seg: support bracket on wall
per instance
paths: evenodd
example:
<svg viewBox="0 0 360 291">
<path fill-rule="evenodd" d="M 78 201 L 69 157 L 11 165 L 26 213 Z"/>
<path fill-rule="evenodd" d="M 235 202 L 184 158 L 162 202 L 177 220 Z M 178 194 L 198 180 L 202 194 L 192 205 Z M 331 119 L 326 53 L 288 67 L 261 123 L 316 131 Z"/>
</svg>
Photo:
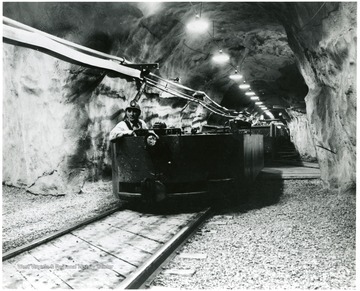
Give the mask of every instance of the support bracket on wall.
<svg viewBox="0 0 360 291">
<path fill-rule="evenodd" d="M 317 144 L 316 146 L 328 151 L 334 154 L 338 154 L 336 152 L 332 150 L 321 145 L 319 145 Z"/>
<path fill-rule="evenodd" d="M 151 70 L 159 69 L 159 63 L 151 63 L 137 64 L 125 63 L 122 65 L 129 67 L 133 69 L 136 69 L 142 72 L 140 74 L 141 78 L 143 78 L 149 75 Z"/>
<path fill-rule="evenodd" d="M 123 65 L 129 67 L 137 69 L 142 71 L 146 70 L 159 69 L 159 63 L 151 63 L 137 64 L 123 63 Z"/>
<path fill-rule="evenodd" d="M 143 82 L 135 97 L 131 100 L 130 104 L 131 106 L 135 106 L 138 102 L 141 96 L 145 89 L 146 83 L 147 82 Z"/>
</svg>

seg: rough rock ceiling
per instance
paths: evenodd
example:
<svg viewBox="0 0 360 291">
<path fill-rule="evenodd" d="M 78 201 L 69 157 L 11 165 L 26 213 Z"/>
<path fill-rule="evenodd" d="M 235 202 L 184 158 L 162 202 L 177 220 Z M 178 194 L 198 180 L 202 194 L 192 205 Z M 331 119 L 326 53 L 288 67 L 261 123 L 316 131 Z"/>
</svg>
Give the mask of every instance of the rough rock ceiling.
<svg viewBox="0 0 360 291">
<path fill-rule="evenodd" d="M 295 109 L 286 111 L 294 117 L 288 124 L 293 140 L 304 155 L 314 151 L 319 161 L 323 181 L 330 187 L 353 187 L 356 183 L 356 91 L 357 6 L 355 2 L 277 2 L 255 3 L 233 2 L 203 3 L 201 11 L 211 22 L 209 33 L 199 37 L 188 33 L 185 26 L 200 8 L 200 3 L 181 2 L 165 3 L 94 2 L 89 3 L 59 2 L 8 2 L 3 4 L 3 15 L 54 35 L 109 54 L 126 57 L 131 62 L 159 62 L 160 68 L 156 73 L 166 78 L 180 77 L 182 84 L 205 92 L 215 100 L 230 108 L 255 112 L 253 104 L 228 76 L 236 66 L 258 95 L 269 105 L 278 105 Z M 4 69 L 4 134 L 6 158 L 8 180 L 15 185 L 35 186 L 39 189 L 47 183 L 51 186 L 55 180 L 67 182 L 60 184 L 66 188 L 76 169 L 82 176 L 84 168 L 97 175 L 111 168 L 107 152 L 107 134 L 122 116 L 126 102 L 135 95 L 135 91 L 141 85 L 130 78 L 119 78 L 102 69 L 65 62 L 36 50 L 5 43 L 3 51 Z M 193 128 L 193 121 L 211 124 L 224 124 L 223 119 L 210 122 L 205 109 L 192 103 L 183 115 L 184 99 L 167 99 L 148 88 L 141 100 L 146 121 L 165 121 L 169 126 Z M 231 55 L 231 63 L 224 66 L 215 65 L 210 59 L 219 48 Z M 305 109 L 304 96 L 306 96 L 306 115 L 302 114 Z M 28 170 L 22 172 L 25 160 Z M 39 131 L 46 133 L 39 139 Z M 52 133 L 54 138 L 49 138 L 48 132 Z M 307 150 L 308 145 L 316 148 Z"/>
<path fill-rule="evenodd" d="M 238 2 L 183 2 L 135 3 L 123 2 L 99 3 L 4 3 L 4 15 L 47 32 L 101 51 L 124 57 L 130 61 L 147 63 L 156 62 L 160 63 L 160 68 L 156 73 L 166 78 L 180 77 L 181 83 L 194 89 L 204 91 L 219 103 L 231 109 L 246 110 L 252 113 L 261 112 L 244 92 L 238 88 L 239 82 L 232 81 L 228 76 L 237 68 L 251 88 L 272 111 L 276 115 L 280 108 L 293 108 L 305 111 L 304 97 L 307 93 L 307 87 L 297 67 L 293 53 L 288 44 L 285 29 L 263 4 L 254 2 L 250 3 Z M 201 17 L 210 21 L 209 31 L 202 34 L 193 34 L 186 30 L 186 25 L 197 13 L 201 13 Z M 230 55 L 230 61 L 223 65 L 214 64 L 211 57 L 220 49 Z"/>
<path fill-rule="evenodd" d="M 179 76 L 184 83 L 200 90 L 211 91 L 213 98 L 221 100 L 222 105 L 239 110 L 246 108 L 251 111 L 255 109 L 253 101 L 246 95 L 244 90 L 239 90 L 238 84 L 227 77 L 237 69 L 265 104 L 276 107 L 286 107 L 305 108 L 304 98 L 307 92 L 307 88 L 301 75 L 296 67 L 294 55 L 288 45 L 285 30 L 282 26 L 267 10 L 257 3 L 229 2 L 197 4 L 185 3 L 160 3 L 155 11 L 148 13 L 147 17 L 141 21 L 141 26 L 148 30 L 159 42 L 155 47 L 156 54 L 150 53 L 145 57 L 161 64 L 160 73 L 171 77 Z M 186 30 L 186 24 L 193 19 L 195 14 L 201 12 L 201 17 L 210 21 L 209 31 L 202 34 L 194 34 Z M 229 54 L 231 58 L 229 62 L 223 65 L 216 64 L 210 59 L 220 49 Z M 138 5 L 145 15 L 151 5 L 147 3 L 142 3 Z M 132 48 L 131 44 L 124 54 L 137 58 L 131 52 Z M 138 35 L 141 28 L 134 33 L 133 40 Z"/>
</svg>

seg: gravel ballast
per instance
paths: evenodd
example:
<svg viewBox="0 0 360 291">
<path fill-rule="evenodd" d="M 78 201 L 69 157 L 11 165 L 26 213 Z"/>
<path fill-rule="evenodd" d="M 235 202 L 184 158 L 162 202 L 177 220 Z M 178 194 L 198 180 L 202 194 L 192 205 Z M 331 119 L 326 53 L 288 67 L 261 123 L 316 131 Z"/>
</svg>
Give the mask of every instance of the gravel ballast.
<svg viewBox="0 0 360 291">
<path fill-rule="evenodd" d="M 110 180 L 106 182 L 89 182 L 84 185 L 81 194 L 72 194 L 63 196 L 39 195 L 35 195 L 27 192 L 23 189 L 2 185 L 2 223 L 3 253 L 52 233 L 88 219 L 115 207 L 118 202 L 112 193 L 112 184 Z"/>
<path fill-rule="evenodd" d="M 276 181 L 258 181 L 250 191 L 250 200 L 238 207 L 222 207 L 213 218 L 208 220 L 191 240 L 183 246 L 182 250 L 153 281 L 152 288 L 161 287 L 191 289 L 355 289 L 355 219 L 356 207 L 354 190 L 342 193 L 323 190 L 321 180 L 280 180 Z M 3 186 L 3 252 L 7 251 L 103 212 L 116 206 L 118 202 L 112 194 L 111 181 L 85 184 L 82 194 L 76 194 L 59 197 L 33 195 L 21 189 Z M 180 257 L 185 254 L 189 257 Z"/>
<path fill-rule="evenodd" d="M 354 190 L 342 193 L 323 190 L 320 180 L 287 180 L 274 188 L 269 181 L 256 185 L 250 201 L 245 205 L 219 212 L 216 216 L 208 220 L 198 232 L 182 249 L 179 256 L 175 257 L 155 279 L 152 284 L 152 288 L 160 287 L 188 289 L 334 289 L 355 289 L 355 219 L 356 207 Z M 185 254 L 206 255 L 205 259 L 181 258 Z M 282 190 L 282 195 L 278 196 L 275 191 Z M 178 275 L 174 274 L 178 270 L 183 270 Z"/>
</svg>

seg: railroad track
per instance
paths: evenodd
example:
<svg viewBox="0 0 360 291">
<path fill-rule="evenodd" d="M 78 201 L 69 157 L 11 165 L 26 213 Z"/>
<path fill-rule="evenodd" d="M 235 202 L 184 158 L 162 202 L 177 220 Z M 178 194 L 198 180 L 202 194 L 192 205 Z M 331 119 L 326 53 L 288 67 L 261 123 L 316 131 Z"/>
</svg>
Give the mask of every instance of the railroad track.
<svg viewBox="0 0 360 291">
<path fill-rule="evenodd" d="M 73 230 L 77 229 L 83 226 L 90 224 L 110 215 L 115 212 L 122 209 L 119 207 L 114 207 L 114 208 L 93 217 L 80 222 L 73 225 L 69 227 L 64 228 L 56 232 L 50 234 L 19 247 L 9 251 L 2 254 L 2 261 L 5 261 L 27 251 L 28 251 L 59 237 L 69 233 Z"/>
<path fill-rule="evenodd" d="M 114 208 L 109 211 L 38 240 L 32 243 L 3 254 L 3 288 L 28 288 L 32 289 L 45 288 L 62 288 L 67 289 L 90 288 L 110 288 L 131 289 L 144 288 L 147 281 L 162 265 L 212 213 L 210 208 L 191 213 L 169 214 L 157 214 L 141 213 L 127 209 Z"/>
</svg>

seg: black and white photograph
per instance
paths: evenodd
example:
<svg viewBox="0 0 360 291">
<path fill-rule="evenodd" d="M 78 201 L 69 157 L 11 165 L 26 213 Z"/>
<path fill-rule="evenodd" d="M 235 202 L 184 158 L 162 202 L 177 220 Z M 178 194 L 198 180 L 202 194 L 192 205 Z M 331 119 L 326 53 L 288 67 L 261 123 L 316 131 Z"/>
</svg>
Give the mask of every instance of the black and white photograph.
<svg viewBox="0 0 360 291">
<path fill-rule="evenodd" d="M 218 1 L 201 2 L 185 1 L 67 1 L 3 1 L 2 52 L 2 289 L 36 290 L 64 289 L 243 290 L 356 290 L 356 220 L 357 48 L 357 1 L 281 1 Z"/>
</svg>

